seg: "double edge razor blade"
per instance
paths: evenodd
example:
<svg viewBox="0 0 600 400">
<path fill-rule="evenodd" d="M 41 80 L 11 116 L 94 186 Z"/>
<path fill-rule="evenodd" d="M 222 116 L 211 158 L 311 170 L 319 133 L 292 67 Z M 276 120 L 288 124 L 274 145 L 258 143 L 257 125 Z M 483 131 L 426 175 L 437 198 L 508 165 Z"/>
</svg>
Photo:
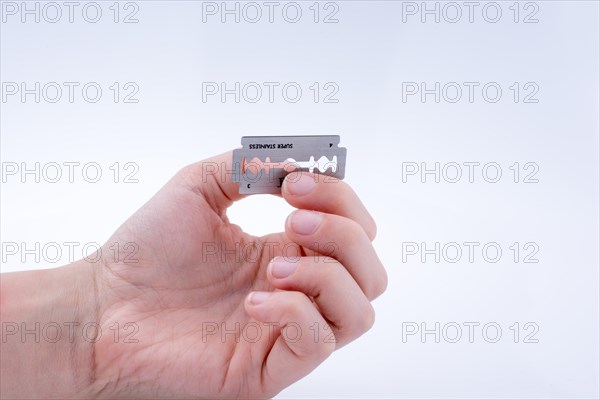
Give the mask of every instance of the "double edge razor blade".
<svg viewBox="0 0 600 400">
<path fill-rule="evenodd" d="M 339 147 L 340 135 L 304 135 L 302 136 L 244 136 L 241 140 L 242 148 L 233 151 L 233 180 L 240 183 L 239 194 L 280 193 L 282 183 L 286 175 L 293 172 L 300 173 L 304 171 L 326 175 L 339 179 L 344 179 L 347 148 Z"/>
</svg>

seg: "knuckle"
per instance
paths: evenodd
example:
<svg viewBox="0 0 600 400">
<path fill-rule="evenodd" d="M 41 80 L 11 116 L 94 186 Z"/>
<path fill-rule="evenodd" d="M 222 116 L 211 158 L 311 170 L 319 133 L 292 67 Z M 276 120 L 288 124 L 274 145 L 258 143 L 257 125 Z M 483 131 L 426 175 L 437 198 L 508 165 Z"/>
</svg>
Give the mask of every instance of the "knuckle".
<svg viewBox="0 0 600 400">
<path fill-rule="evenodd" d="M 178 170 L 175 175 L 175 178 L 179 180 L 184 182 L 188 180 L 192 172 L 191 173 L 193 166 L 191 164 L 183 167 Z"/>
<path fill-rule="evenodd" d="M 183 178 L 188 178 L 196 173 L 198 169 L 198 163 L 193 163 L 186 165 L 181 168 L 177 171 L 176 175 Z"/>
<path fill-rule="evenodd" d="M 360 320 L 359 328 L 361 334 L 368 331 L 369 330 L 373 327 L 375 320 L 375 313 L 374 309 L 370 303 L 367 306 L 362 318 Z"/>
<path fill-rule="evenodd" d="M 353 224 L 352 223 L 352 228 L 351 233 L 354 235 L 358 236 L 360 235 L 364 237 L 366 232 L 365 231 L 362 225 L 356 221 L 352 220 Z"/>
<path fill-rule="evenodd" d="M 379 261 L 376 265 L 378 270 L 375 274 L 375 271 L 372 276 L 367 280 L 363 281 L 361 285 L 363 292 L 367 298 L 371 301 L 375 299 L 381 295 L 386 291 L 388 284 L 388 278 L 386 270 Z"/>
<path fill-rule="evenodd" d="M 322 242 L 317 244 L 317 251 L 320 256 L 322 262 L 330 264 L 336 262 L 340 254 L 340 247 L 337 241 L 331 240 L 327 242 Z"/>
<path fill-rule="evenodd" d="M 374 324 L 375 320 L 375 313 L 373 308 L 370 303 L 367 302 L 364 307 L 361 307 L 361 312 L 356 314 L 355 315 L 352 321 L 349 325 L 344 328 L 347 336 L 352 340 L 356 339 L 366 332 L 371 329 Z"/>
<path fill-rule="evenodd" d="M 327 358 L 335 351 L 336 347 L 336 342 L 333 340 L 320 340 L 319 343 L 317 352 L 319 360 L 323 360 Z"/>
<path fill-rule="evenodd" d="M 298 315 L 302 313 L 303 307 L 308 299 L 308 298 L 304 293 L 297 291 L 290 291 L 285 301 L 286 303 L 286 307 L 289 311 L 291 316 L 297 317 Z"/>
<path fill-rule="evenodd" d="M 179 169 L 175 174 L 173 179 L 177 182 L 186 186 L 192 188 L 194 187 L 197 180 L 200 179 L 203 184 L 206 177 L 202 176 L 198 171 L 198 163 L 194 164 L 189 164 Z"/>
<path fill-rule="evenodd" d="M 287 291 L 278 293 L 286 293 L 280 297 L 281 305 L 281 316 L 282 320 L 297 321 L 301 320 L 306 307 L 306 303 L 310 301 L 307 296 L 303 293 L 298 291 Z"/>
<path fill-rule="evenodd" d="M 363 227 L 357 222 L 353 220 L 349 220 L 350 223 L 348 225 L 345 230 L 347 237 L 351 238 L 352 242 L 353 242 L 358 238 L 362 237 L 364 238 L 367 234 Z"/>
<path fill-rule="evenodd" d="M 310 359 L 314 362 L 320 362 L 326 359 L 335 351 L 336 346 L 336 342 L 332 340 L 328 340 L 323 337 L 315 338 L 309 331 L 307 334 L 306 340 L 303 341 L 303 345 L 296 349 L 296 353 L 306 359 Z"/>
<path fill-rule="evenodd" d="M 388 283 L 388 279 L 386 271 L 382 267 L 382 271 L 379 275 L 378 279 L 374 282 L 370 291 L 370 295 L 369 297 L 371 300 L 376 298 L 383 294 L 386 291 Z"/>
<path fill-rule="evenodd" d="M 321 266 L 319 266 L 318 271 L 321 276 L 322 282 L 336 282 L 339 276 L 341 264 L 331 257 L 326 257 L 323 261 Z"/>
<path fill-rule="evenodd" d="M 377 232 L 377 226 L 375 221 L 372 216 L 369 215 L 369 220 L 366 224 L 365 230 L 370 240 L 371 241 L 372 241 L 376 238 Z"/>
</svg>

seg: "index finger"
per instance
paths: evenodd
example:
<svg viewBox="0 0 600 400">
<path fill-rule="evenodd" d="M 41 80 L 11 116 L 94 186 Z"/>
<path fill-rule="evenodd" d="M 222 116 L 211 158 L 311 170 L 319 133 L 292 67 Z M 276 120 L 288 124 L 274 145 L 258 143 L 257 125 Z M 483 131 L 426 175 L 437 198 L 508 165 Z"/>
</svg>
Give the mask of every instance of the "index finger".
<svg viewBox="0 0 600 400">
<path fill-rule="evenodd" d="M 282 195 L 289 204 L 297 208 L 312 210 L 343 216 L 351 219 L 360 224 L 371 241 L 376 237 L 376 224 L 364 205 L 352 188 L 345 182 L 320 174 L 314 174 L 306 172 L 295 172 L 287 175 L 282 185 Z"/>
</svg>

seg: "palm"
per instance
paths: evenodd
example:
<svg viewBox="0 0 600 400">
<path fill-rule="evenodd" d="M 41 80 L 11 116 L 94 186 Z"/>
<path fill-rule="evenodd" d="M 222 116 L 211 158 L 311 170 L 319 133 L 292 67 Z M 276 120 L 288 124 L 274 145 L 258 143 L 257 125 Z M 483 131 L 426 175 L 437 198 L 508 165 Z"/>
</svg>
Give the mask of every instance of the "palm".
<svg viewBox="0 0 600 400">
<path fill-rule="evenodd" d="M 102 331 L 111 333 L 97 344 L 97 366 L 100 371 L 104 366 L 114 374 L 114 366 L 119 365 L 119 374 L 139 380 L 149 393 L 163 395 L 172 394 L 195 396 L 202 393 L 207 396 L 260 396 L 266 394 L 261 386 L 261 367 L 278 334 L 279 330 L 250 319 L 244 309 L 244 301 L 250 290 L 273 290 L 266 278 L 265 268 L 269 260 L 284 248 L 289 252 L 290 241 L 283 232 L 259 238 L 251 236 L 229 222 L 226 216 L 203 195 L 185 186 L 171 182 L 148 203 L 119 228 L 107 244 L 111 248 L 103 277 L 107 284 L 111 300 L 106 304 L 100 320 Z M 114 322 L 119 323 L 120 333 L 117 339 Z M 115 253 L 116 243 L 120 247 L 119 253 Z M 109 259 L 118 254 L 117 260 Z"/>
</svg>

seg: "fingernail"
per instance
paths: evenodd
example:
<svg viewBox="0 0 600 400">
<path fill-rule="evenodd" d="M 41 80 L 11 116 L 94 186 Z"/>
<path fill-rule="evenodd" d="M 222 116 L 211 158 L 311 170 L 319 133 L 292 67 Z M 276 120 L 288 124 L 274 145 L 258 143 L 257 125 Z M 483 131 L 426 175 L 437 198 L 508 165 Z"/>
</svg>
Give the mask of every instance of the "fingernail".
<svg viewBox="0 0 600 400">
<path fill-rule="evenodd" d="M 295 270 L 297 268 L 298 262 L 296 261 L 287 260 L 283 257 L 275 257 L 269 265 L 270 272 L 273 277 L 280 279 L 285 278 L 291 275 Z"/>
<path fill-rule="evenodd" d="M 287 178 L 285 183 L 286 189 L 290 194 L 295 195 L 305 195 L 312 191 L 316 184 L 314 178 L 306 173 L 299 172 L 297 173 L 288 174 Z"/>
<path fill-rule="evenodd" d="M 268 299 L 268 297 L 272 294 L 269 292 L 262 292 L 256 291 L 258 292 L 251 292 L 249 296 L 249 302 L 253 305 L 257 305 L 262 303 Z"/>
<path fill-rule="evenodd" d="M 322 218 L 321 213 L 311 211 L 301 210 L 297 210 L 288 217 L 289 225 L 292 230 L 299 234 L 308 235 L 314 233 L 317 229 L 321 222 Z"/>
</svg>

